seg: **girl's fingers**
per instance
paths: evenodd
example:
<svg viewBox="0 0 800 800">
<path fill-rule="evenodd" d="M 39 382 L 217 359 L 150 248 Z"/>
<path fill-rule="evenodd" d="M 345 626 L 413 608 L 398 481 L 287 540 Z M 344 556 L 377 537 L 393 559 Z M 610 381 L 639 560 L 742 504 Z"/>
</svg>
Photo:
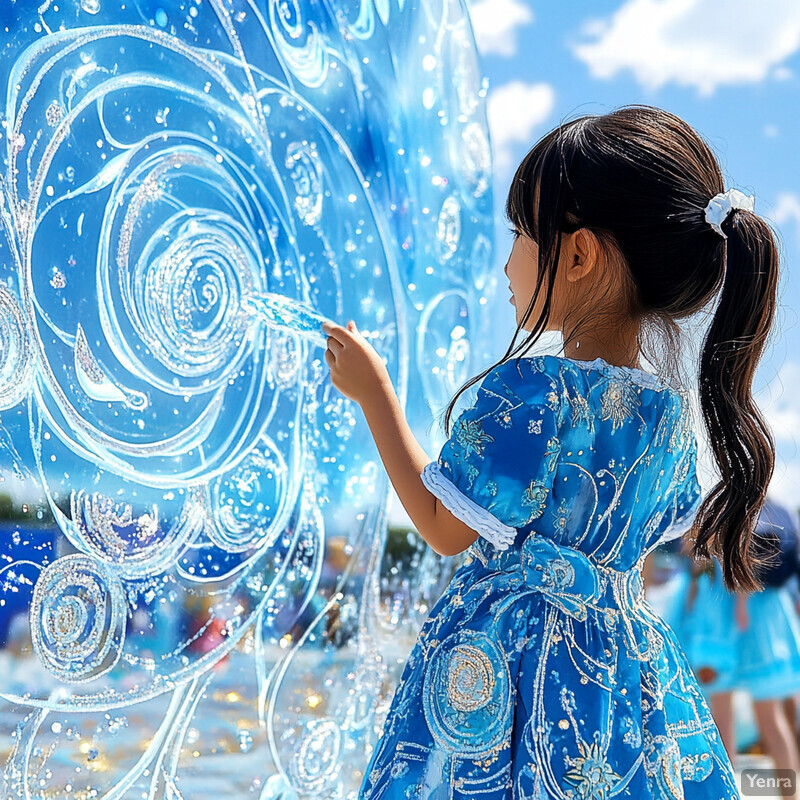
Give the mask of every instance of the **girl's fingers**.
<svg viewBox="0 0 800 800">
<path fill-rule="evenodd" d="M 342 335 L 347 336 L 349 332 L 344 327 L 330 321 L 327 321 L 322 324 L 322 331 L 329 336 L 341 337 Z"/>
<path fill-rule="evenodd" d="M 324 354 L 325 360 L 329 367 L 332 367 L 335 363 L 335 356 L 330 350 L 326 350 Z"/>
<path fill-rule="evenodd" d="M 355 323 L 348 323 L 348 327 L 341 326 L 329 321 L 322 323 L 322 330 L 328 337 L 333 338 L 344 344 L 349 341 L 356 341 L 357 328 L 355 328 Z M 352 329 L 349 325 L 352 324 Z"/>
<path fill-rule="evenodd" d="M 338 340 L 330 336 L 327 340 L 327 345 L 328 349 L 332 351 L 336 354 L 344 348 L 344 344 Z"/>
</svg>

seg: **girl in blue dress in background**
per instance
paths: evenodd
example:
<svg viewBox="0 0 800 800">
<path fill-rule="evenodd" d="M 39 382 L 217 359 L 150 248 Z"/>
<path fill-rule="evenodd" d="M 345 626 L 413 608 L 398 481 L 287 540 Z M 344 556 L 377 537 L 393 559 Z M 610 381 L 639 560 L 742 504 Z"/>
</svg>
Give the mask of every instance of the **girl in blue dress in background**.
<svg viewBox="0 0 800 800">
<path fill-rule="evenodd" d="M 558 127 L 532 149 L 515 173 L 506 206 L 516 239 L 506 266 L 519 331 L 502 360 L 466 385 L 480 382 L 474 406 L 459 416 L 437 460 L 432 463 L 410 431 L 382 360 L 354 326 L 324 325 L 333 384 L 361 406 L 396 492 L 421 535 L 442 556 L 470 551 L 423 625 L 398 684 L 382 735 L 370 757 L 359 796 L 365 800 L 457 800 L 651 798 L 739 798 L 732 769 L 706 704 L 674 635 L 643 599 L 641 568 L 645 555 L 660 542 L 693 527 L 695 556 L 718 555 L 729 587 L 755 589 L 750 538 L 774 463 L 771 438 L 751 396 L 751 381 L 773 318 L 779 267 L 773 236 L 743 194 L 724 191 L 722 174 L 709 148 L 687 124 L 667 112 L 649 107 L 627 107 L 606 115 L 584 117 Z M 716 301 L 717 306 L 699 358 L 700 404 L 722 480 L 703 501 L 695 475 L 695 441 L 685 394 L 639 366 L 644 342 L 657 324 L 672 345 L 677 323 Z M 564 333 L 564 357 L 524 355 L 545 329 Z"/>
<path fill-rule="evenodd" d="M 675 600 L 682 607 L 675 632 L 707 697 L 728 753 L 733 758 L 736 752 L 732 693 L 734 689 L 746 691 L 753 700 L 754 714 L 762 745 L 777 767 L 800 773 L 800 757 L 794 731 L 794 718 L 787 715 L 783 702 L 800 692 L 800 621 L 793 598 L 797 577 L 797 528 L 791 513 L 768 497 L 756 526 L 756 534 L 775 536 L 779 529 L 785 546 L 779 558 L 773 557 L 768 568 L 759 568 L 757 575 L 764 584 L 762 591 L 750 595 L 729 592 L 723 584 L 720 566 L 715 560 L 705 572 L 692 576 L 689 591 Z"/>
</svg>

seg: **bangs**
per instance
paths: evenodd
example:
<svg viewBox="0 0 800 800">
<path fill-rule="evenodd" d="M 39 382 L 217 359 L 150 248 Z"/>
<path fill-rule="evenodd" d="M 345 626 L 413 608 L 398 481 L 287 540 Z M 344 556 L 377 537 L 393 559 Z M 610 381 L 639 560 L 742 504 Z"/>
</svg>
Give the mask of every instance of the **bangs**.
<svg viewBox="0 0 800 800">
<path fill-rule="evenodd" d="M 553 158 L 555 149 L 553 145 L 553 134 L 551 133 L 536 144 L 527 154 L 519 165 L 511 182 L 506 202 L 506 217 L 515 229 L 539 244 L 537 212 L 543 167 L 545 162 Z"/>
<path fill-rule="evenodd" d="M 594 118 L 589 116 L 576 119 L 562 125 L 545 135 L 526 155 L 515 172 L 506 201 L 506 216 L 515 229 L 530 238 L 541 247 L 543 238 L 550 239 L 549 232 L 559 232 L 564 224 L 564 215 L 567 210 L 569 190 L 568 163 L 572 161 L 586 123 Z"/>
</svg>

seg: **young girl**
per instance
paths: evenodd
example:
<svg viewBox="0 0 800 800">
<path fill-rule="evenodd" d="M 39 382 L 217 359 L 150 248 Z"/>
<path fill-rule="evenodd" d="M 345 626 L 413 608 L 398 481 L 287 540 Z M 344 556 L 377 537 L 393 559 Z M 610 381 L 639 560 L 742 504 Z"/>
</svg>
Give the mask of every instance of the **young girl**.
<svg viewBox="0 0 800 800">
<path fill-rule="evenodd" d="M 735 732 L 732 689 L 744 690 L 752 697 L 754 714 L 762 745 L 777 769 L 800 773 L 800 759 L 794 729 L 794 717 L 787 714 L 784 701 L 800 691 L 800 619 L 795 608 L 792 593 L 796 579 L 793 575 L 795 562 L 788 553 L 784 564 L 775 563 L 772 577 L 763 572 L 766 585 L 763 591 L 751 595 L 728 593 L 723 584 L 719 565 L 712 561 L 710 573 L 694 575 L 685 596 L 675 598 L 683 607 L 674 629 L 707 697 L 724 745 L 732 759 L 735 753 Z M 768 497 L 755 530 L 762 535 L 783 528 L 789 537 L 796 535 L 794 522 L 790 513 Z"/>
<path fill-rule="evenodd" d="M 755 589 L 749 545 L 753 520 L 762 505 L 773 462 L 772 441 L 751 396 L 751 381 L 773 318 L 779 270 L 771 231 L 740 192 L 725 192 L 719 167 L 708 147 L 688 125 L 667 112 L 647 107 L 627 107 L 606 115 L 580 118 L 552 131 L 529 152 L 515 174 L 506 205 L 516 238 L 506 266 L 518 328 L 530 333 L 518 346 L 516 336 L 501 362 L 483 373 L 475 405 L 459 417 L 437 461 L 431 463 L 406 423 L 382 361 L 350 321 L 346 327 L 325 323 L 332 382 L 361 405 L 392 483 L 419 532 L 442 556 L 470 552 L 425 622 L 401 676 L 381 738 L 365 771 L 361 799 L 486 800 L 534 798 L 738 798 L 733 772 L 706 704 L 671 630 L 643 601 L 640 569 L 646 552 L 694 523 L 695 555 L 718 554 L 729 586 Z M 658 321 L 666 333 L 716 299 L 717 305 L 699 363 L 701 407 L 722 480 L 702 503 L 695 474 L 695 447 L 685 396 L 638 366 L 644 335 Z M 564 357 L 522 355 L 545 329 L 564 332 Z"/>
</svg>

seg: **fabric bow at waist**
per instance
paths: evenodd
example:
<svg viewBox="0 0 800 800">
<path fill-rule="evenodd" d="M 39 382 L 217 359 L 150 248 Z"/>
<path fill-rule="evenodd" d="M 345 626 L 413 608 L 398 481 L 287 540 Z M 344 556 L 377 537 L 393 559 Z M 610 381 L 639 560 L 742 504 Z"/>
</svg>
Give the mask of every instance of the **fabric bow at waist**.
<svg viewBox="0 0 800 800">
<path fill-rule="evenodd" d="M 521 572 L 525 586 L 545 596 L 548 601 L 570 616 L 581 621 L 586 620 L 588 607 L 623 611 L 623 617 L 641 600 L 643 587 L 639 568 L 621 571 L 600 565 L 578 549 L 558 544 L 548 538 L 534 533 L 528 536 L 521 548 L 514 547 L 488 555 L 474 544 L 469 550 L 487 569 L 510 573 Z M 626 627 L 631 622 L 626 619 Z"/>
</svg>

